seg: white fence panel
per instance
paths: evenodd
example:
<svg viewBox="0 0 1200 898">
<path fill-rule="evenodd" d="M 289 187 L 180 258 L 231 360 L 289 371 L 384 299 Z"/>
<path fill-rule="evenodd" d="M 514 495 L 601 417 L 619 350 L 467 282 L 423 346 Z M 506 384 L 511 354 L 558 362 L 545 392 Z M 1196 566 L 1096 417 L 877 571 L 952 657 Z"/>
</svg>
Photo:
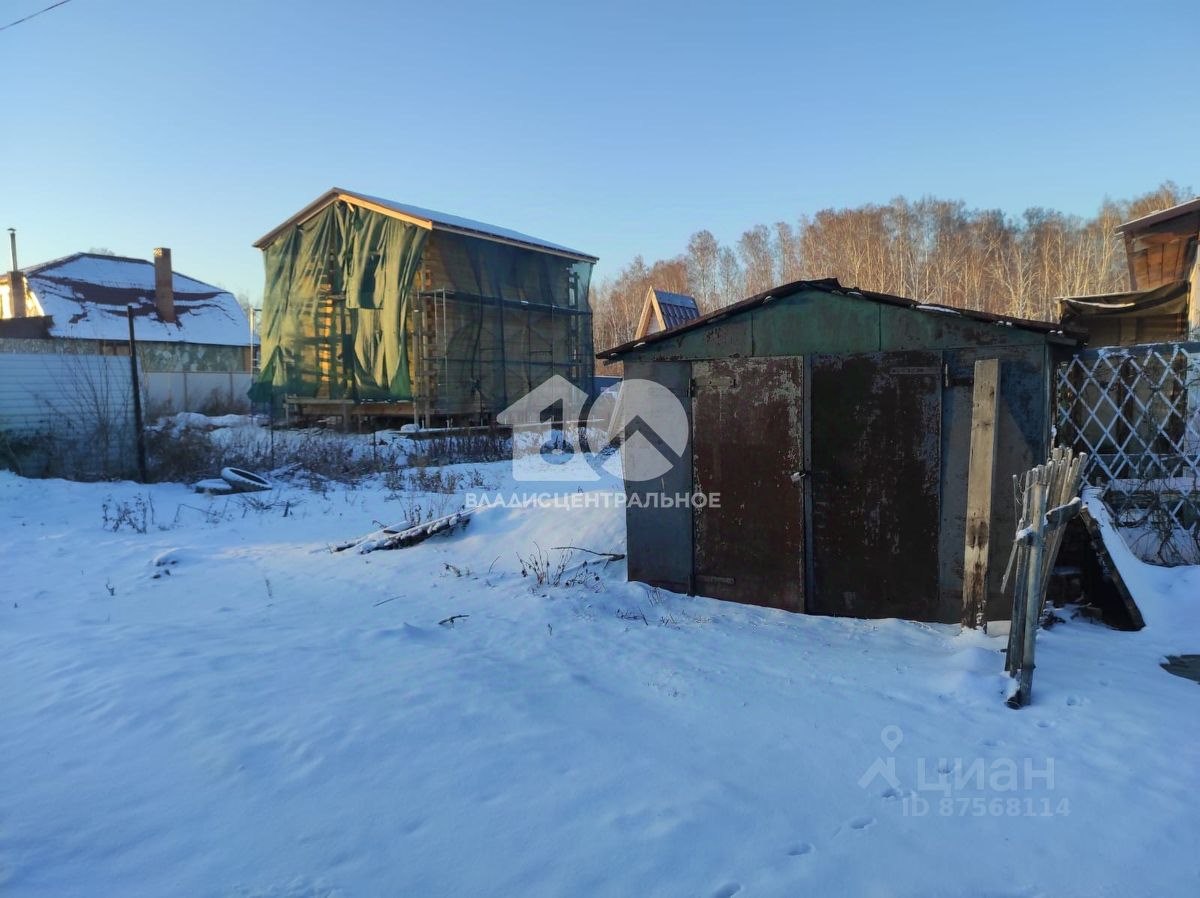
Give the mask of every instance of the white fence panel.
<svg viewBox="0 0 1200 898">
<path fill-rule="evenodd" d="M 95 355 L 0 353 L 0 428 L 17 432 L 39 432 L 58 428 L 64 418 L 78 419 L 89 423 L 101 419 L 111 423 L 132 424 L 132 394 L 129 359 L 124 357 Z"/>
<path fill-rule="evenodd" d="M 141 377 L 144 397 L 148 414 L 171 414 L 177 412 L 226 412 L 246 408 L 249 403 L 247 395 L 251 385 L 251 374 L 247 372 L 144 372 Z"/>
<path fill-rule="evenodd" d="M 69 472 L 97 476 L 126 473 L 133 456 L 135 437 L 130 369 L 128 357 L 55 353 L 0 353 L 0 435 L 13 461 L 40 471 Z"/>
</svg>

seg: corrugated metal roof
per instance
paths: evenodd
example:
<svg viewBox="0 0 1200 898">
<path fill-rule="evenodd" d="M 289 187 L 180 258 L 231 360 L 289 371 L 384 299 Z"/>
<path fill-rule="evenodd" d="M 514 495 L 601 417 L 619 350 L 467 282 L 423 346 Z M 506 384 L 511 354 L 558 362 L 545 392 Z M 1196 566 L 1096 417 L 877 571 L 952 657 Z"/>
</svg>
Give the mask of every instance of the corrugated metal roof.
<svg viewBox="0 0 1200 898">
<path fill-rule="evenodd" d="M 698 317 L 700 313 L 696 301 L 692 296 L 655 289 L 654 294 L 663 318 L 666 329 L 671 329 L 682 325 Z"/>
<path fill-rule="evenodd" d="M 333 187 L 316 200 L 256 241 L 254 245 L 260 248 L 268 244 L 286 227 L 305 220 L 329 204 L 339 199 L 387 213 L 391 213 L 420 225 L 436 230 L 445 230 L 528 247 L 595 263 L 598 257 L 555 243 L 517 231 L 468 218 L 368 194 Z"/>
</svg>

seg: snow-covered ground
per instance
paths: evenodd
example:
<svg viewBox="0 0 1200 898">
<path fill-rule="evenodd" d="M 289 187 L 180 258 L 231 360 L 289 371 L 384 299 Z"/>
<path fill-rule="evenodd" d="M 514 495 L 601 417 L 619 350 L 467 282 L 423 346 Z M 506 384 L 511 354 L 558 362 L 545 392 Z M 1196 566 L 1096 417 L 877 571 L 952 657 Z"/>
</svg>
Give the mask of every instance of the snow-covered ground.
<svg viewBox="0 0 1200 898">
<path fill-rule="evenodd" d="M 574 554 L 559 586 L 536 586 L 518 557 L 564 545 L 622 552 L 623 511 L 605 505 L 482 509 L 467 530 L 397 552 L 331 554 L 328 546 L 405 516 L 381 484 L 316 492 L 288 487 L 250 499 L 199 497 L 182 486 L 34 481 L 0 473 L 0 894 L 7 896 L 758 895 L 1067 896 L 1200 895 L 1200 686 L 1159 669 L 1164 654 L 1200 651 L 1200 568 L 1153 569 L 1122 556 L 1149 626 L 1126 634 L 1073 618 L 1040 635 L 1033 706 L 1017 712 L 1003 706 L 1002 641 L 945 626 L 808 617 L 653 591 L 625 581 L 624 564 L 577 566 L 589 556 Z M 504 495 L 517 489 L 507 464 L 459 467 Z M 618 489 L 607 481 L 557 487 L 565 495 Z M 424 500 L 453 509 L 463 497 L 429 496 Z M 103 525 L 125 510 L 117 532 Z"/>
</svg>

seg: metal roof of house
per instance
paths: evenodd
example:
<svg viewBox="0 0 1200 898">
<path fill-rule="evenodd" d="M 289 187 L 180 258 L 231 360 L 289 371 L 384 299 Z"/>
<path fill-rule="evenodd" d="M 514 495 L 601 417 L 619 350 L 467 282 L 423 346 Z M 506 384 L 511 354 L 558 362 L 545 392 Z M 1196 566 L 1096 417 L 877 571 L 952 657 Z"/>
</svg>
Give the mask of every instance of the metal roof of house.
<svg viewBox="0 0 1200 898">
<path fill-rule="evenodd" d="M 78 253 L 23 269 L 31 318 L 41 314 L 52 319 L 47 332 L 51 337 L 69 339 L 128 340 L 127 306 L 134 306 L 136 339 L 149 342 L 181 342 L 237 346 L 250 345 L 249 321 L 234 296 L 223 289 L 173 271 L 173 288 L 177 322 L 165 323 L 156 314 L 154 264 L 148 260 L 88 253 Z"/>
<path fill-rule="evenodd" d="M 1061 335 L 1071 341 L 1084 335 L 1066 328 L 1060 323 L 1016 318 L 967 309 L 960 309 L 872 291 L 843 287 L 836 278 L 817 279 L 797 281 L 782 285 L 691 320 L 679 326 L 667 330 L 659 331 L 597 353 L 597 358 L 613 359 L 649 344 L 656 343 L 724 319 L 738 316 L 772 301 L 807 290 L 818 290 L 834 294 L 868 299 L 872 301 L 927 313 L 959 315 L 968 319 L 1004 325 L 1051 335 Z"/>
<path fill-rule="evenodd" d="M 286 228 L 304 221 L 328 205 L 339 200 L 406 221 L 429 230 L 441 230 L 524 247 L 593 263 L 598 261 L 598 257 L 510 229 L 463 217 L 388 199 L 335 187 L 323 194 L 314 201 L 254 242 L 255 247 L 262 248 L 268 245 Z"/>
<path fill-rule="evenodd" d="M 666 329 L 677 327 L 699 317 L 700 312 L 696 301 L 693 296 L 654 289 L 654 294 L 662 314 Z"/>
</svg>

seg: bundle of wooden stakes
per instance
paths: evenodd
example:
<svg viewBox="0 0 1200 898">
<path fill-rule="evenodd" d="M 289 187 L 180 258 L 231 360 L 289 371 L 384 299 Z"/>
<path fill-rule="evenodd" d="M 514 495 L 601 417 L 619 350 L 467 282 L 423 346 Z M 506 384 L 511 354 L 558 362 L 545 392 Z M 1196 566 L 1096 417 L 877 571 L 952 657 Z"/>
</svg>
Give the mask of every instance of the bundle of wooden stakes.
<svg viewBox="0 0 1200 898">
<path fill-rule="evenodd" d="M 1013 602 L 1006 663 L 1006 670 L 1018 681 L 1016 690 L 1007 701 L 1010 707 L 1019 708 L 1031 702 L 1036 632 L 1042 616 L 1047 586 L 1067 522 L 1077 513 L 1080 507 L 1079 489 L 1082 471 L 1088 457 L 1083 453 L 1073 457 L 1069 449 L 1058 447 L 1053 449 L 1048 463 L 1034 468 L 1021 477 L 1014 476 L 1014 494 L 1018 508 L 1018 529 L 1002 585 L 1006 591 L 1011 578 L 1013 585 Z"/>
</svg>

